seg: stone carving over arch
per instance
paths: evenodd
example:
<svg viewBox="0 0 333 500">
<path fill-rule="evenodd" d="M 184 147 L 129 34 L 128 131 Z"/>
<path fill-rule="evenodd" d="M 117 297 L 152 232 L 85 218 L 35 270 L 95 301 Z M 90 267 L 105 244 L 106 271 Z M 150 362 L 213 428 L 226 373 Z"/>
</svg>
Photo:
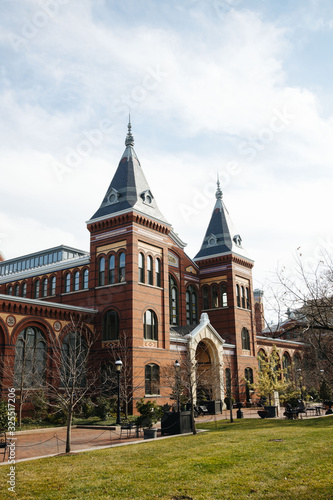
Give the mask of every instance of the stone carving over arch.
<svg viewBox="0 0 333 500">
<path fill-rule="evenodd" d="M 196 356 L 199 344 L 202 343 L 207 346 L 207 350 L 209 354 L 211 365 L 215 367 L 215 372 L 216 376 L 212 387 L 213 399 L 218 400 L 224 400 L 223 362 L 223 345 L 225 342 L 216 331 L 211 324 L 207 313 L 202 313 L 199 324 L 187 337 L 189 341 L 188 346 L 190 359 L 192 363 L 196 363 Z M 194 390 L 194 404 L 196 404 L 196 390 L 197 382 L 195 379 L 195 373 L 191 373 Z"/>
</svg>

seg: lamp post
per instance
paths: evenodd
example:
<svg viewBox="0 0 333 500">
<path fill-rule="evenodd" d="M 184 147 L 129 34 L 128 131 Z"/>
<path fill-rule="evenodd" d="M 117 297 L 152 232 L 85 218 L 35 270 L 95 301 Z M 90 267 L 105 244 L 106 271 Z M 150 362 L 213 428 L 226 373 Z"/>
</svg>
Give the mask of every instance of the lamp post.
<svg viewBox="0 0 333 500">
<path fill-rule="evenodd" d="M 297 369 L 297 371 L 299 374 L 299 378 L 300 390 L 301 400 L 303 400 L 302 387 L 302 369 L 298 368 L 300 369 Z"/>
<path fill-rule="evenodd" d="M 121 373 L 123 363 L 122 363 L 121 359 L 118 359 L 115 363 L 117 375 L 117 394 L 118 398 L 117 407 L 117 417 L 116 424 L 121 424 L 121 417 L 120 398 L 120 371 Z"/>
<path fill-rule="evenodd" d="M 177 402 L 177 411 L 179 414 L 180 409 L 179 398 L 179 372 L 180 364 L 177 359 L 174 364 L 175 370 L 175 380 L 176 384 Z"/>
</svg>

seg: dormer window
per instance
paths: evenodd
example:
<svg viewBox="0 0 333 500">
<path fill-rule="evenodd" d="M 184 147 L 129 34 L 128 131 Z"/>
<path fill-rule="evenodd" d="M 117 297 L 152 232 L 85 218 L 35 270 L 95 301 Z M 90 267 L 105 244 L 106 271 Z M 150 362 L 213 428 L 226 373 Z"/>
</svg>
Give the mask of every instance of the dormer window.
<svg viewBox="0 0 333 500">
<path fill-rule="evenodd" d="M 108 197 L 109 204 L 114 204 L 118 202 L 119 200 L 119 195 L 118 191 L 113 188 L 111 188 L 110 193 Z"/>
<path fill-rule="evenodd" d="M 150 205 L 152 203 L 153 197 L 153 196 L 150 190 L 146 190 L 140 195 L 144 203 Z"/>
<path fill-rule="evenodd" d="M 234 243 L 239 247 L 241 247 L 242 241 L 242 240 L 239 234 L 238 234 L 234 236 L 233 239 Z"/>
<path fill-rule="evenodd" d="M 216 246 L 217 244 L 217 237 L 215 235 L 211 234 L 208 239 L 208 246 Z"/>
</svg>

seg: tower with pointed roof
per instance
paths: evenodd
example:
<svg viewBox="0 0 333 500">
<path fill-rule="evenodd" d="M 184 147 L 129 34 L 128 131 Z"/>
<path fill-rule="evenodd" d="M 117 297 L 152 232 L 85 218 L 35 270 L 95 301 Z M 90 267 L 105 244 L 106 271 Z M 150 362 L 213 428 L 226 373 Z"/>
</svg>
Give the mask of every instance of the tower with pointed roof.
<svg viewBox="0 0 333 500">
<path fill-rule="evenodd" d="M 227 361 L 236 377 L 244 377 L 245 370 L 251 368 L 253 373 L 257 368 L 256 354 L 257 350 L 256 341 L 256 333 L 254 317 L 254 306 L 252 280 L 252 270 L 254 262 L 248 256 L 243 246 L 241 236 L 235 230 L 228 211 L 224 203 L 219 181 L 217 181 L 216 201 L 204 239 L 200 249 L 194 259 L 200 270 L 201 307 L 203 312 L 208 313 L 211 323 L 225 341 L 229 347 L 230 356 Z"/>
<path fill-rule="evenodd" d="M 159 209 L 156 200 L 143 172 L 140 162 L 134 149 L 134 140 L 129 122 L 124 152 L 115 173 L 99 208 L 87 223 L 90 234 L 90 287 L 95 291 L 95 307 L 100 311 L 98 329 L 101 333 L 101 350 L 107 356 L 108 347 L 117 339 L 113 337 L 112 329 L 118 329 L 120 338 L 125 335 L 127 347 L 131 352 L 133 372 L 133 380 L 145 378 L 145 365 L 153 366 L 169 359 L 170 339 L 168 282 L 169 245 L 181 246 L 180 240 L 173 233 L 171 226 Z M 142 387 L 134 397 L 142 397 L 145 393 Z M 106 327 L 107 321 L 112 326 Z"/>
</svg>

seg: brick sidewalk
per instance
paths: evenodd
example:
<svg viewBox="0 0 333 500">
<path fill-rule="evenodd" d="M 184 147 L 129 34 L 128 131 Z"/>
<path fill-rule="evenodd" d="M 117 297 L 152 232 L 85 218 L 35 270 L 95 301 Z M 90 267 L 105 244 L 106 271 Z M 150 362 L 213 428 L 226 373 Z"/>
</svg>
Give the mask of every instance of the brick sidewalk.
<svg viewBox="0 0 333 500">
<path fill-rule="evenodd" d="M 17 432 L 15 437 L 16 449 L 15 451 L 16 461 L 32 459 L 39 457 L 53 456 L 58 454 L 65 453 L 66 431 L 66 427 L 58 427 L 60 428 L 45 429 Z M 114 430 L 106 429 L 96 429 L 92 428 L 86 429 L 73 427 L 72 432 L 71 447 L 73 452 L 91 450 L 97 449 L 103 447 L 108 447 L 133 443 L 143 441 L 143 437 L 136 438 L 135 430 L 132 430 L 131 436 L 127 437 L 126 430 L 122 435 L 122 439 L 120 439 L 120 429 L 119 427 Z M 196 423 L 212 422 L 220 420 L 229 420 L 229 411 L 224 410 L 222 414 L 201 416 L 196 419 Z M 244 418 L 259 418 L 256 408 L 242 408 Z M 237 418 L 236 410 L 234 408 L 233 413 L 233 419 Z M 283 413 L 284 409 L 282 409 L 280 418 L 284 418 Z M 321 418 L 319 417 L 310 417 L 313 418 Z M 158 423 L 155 427 L 159 427 Z"/>
</svg>

